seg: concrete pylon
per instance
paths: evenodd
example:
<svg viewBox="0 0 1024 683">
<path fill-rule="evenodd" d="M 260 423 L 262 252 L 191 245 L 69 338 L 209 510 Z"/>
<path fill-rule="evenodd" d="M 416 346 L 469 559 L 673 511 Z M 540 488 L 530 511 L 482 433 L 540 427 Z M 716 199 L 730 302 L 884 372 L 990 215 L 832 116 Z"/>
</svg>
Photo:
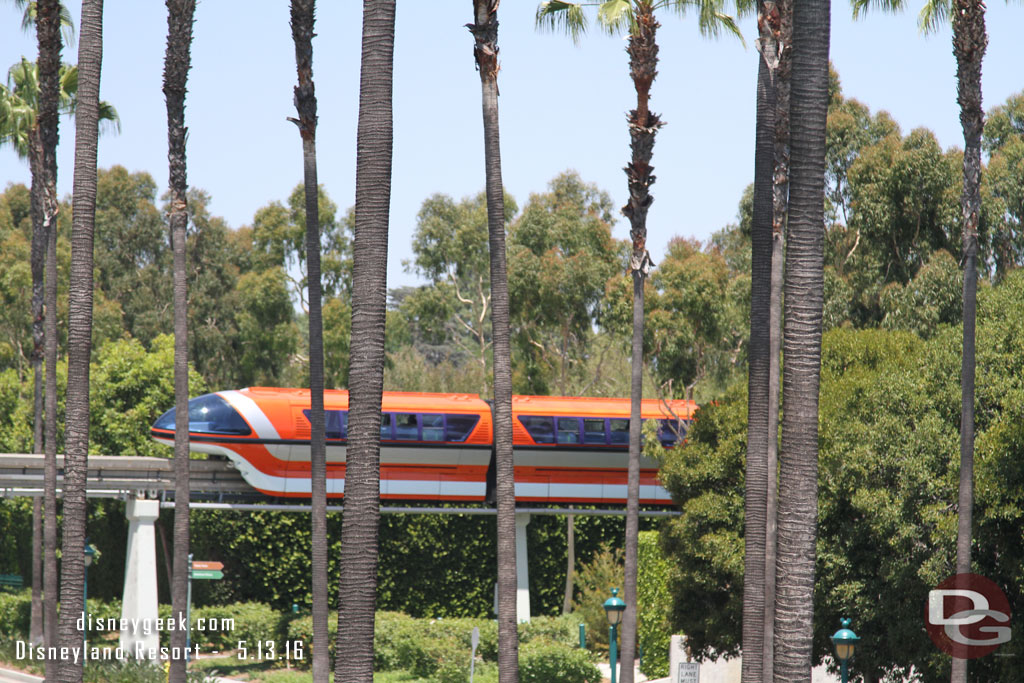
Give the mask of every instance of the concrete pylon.
<svg viewBox="0 0 1024 683">
<path fill-rule="evenodd" d="M 517 584 L 517 622 L 530 622 L 531 615 L 530 608 L 529 576 L 528 571 L 527 526 L 531 519 L 530 513 L 517 513 L 515 515 L 516 534 L 515 538 L 516 552 Z"/>
<path fill-rule="evenodd" d="M 155 540 L 155 522 L 159 515 L 160 505 L 159 500 L 129 499 L 126 505 L 126 516 L 130 523 L 126 556 L 124 588 L 121 617 L 126 628 L 121 630 L 119 644 L 121 648 L 132 655 L 146 657 L 150 648 L 159 648 L 159 634 L 157 630 L 158 610 L 156 549 Z"/>
</svg>

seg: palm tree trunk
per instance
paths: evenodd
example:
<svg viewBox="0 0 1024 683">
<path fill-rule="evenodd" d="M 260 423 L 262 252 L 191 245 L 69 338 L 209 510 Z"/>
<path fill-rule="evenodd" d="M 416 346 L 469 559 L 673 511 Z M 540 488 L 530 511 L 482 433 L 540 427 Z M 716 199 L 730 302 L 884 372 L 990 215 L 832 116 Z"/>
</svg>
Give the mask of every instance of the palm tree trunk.
<svg viewBox="0 0 1024 683">
<path fill-rule="evenodd" d="M 31 588 L 31 607 L 29 640 L 31 644 L 37 645 L 43 642 L 43 614 L 42 591 L 42 500 L 37 496 L 32 499 L 32 552 L 31 565 L 32 569 Z"/>
<path fill-rule="evenodd" d="M 66 405 L 66 448 L 63 493 L 63 525 L 59 635 L 61 647 L 73 647 L 82 642 L 82 634 L 75 626 L 83 608 L 84 568 L 84 551 L 86 528 L 86 481 L 89 434 L 89 379 L 91 344 L 93 292 L 93 242 L 97 180 L 97 148 L 102 47 L 102 22 L 103 0 L 83 0 L 78 62 L 79 74 L 78 100 L 76 114 L 75 156 L 73 191 L 72 247 L 69 292 L 68 379 Z M 82 678 L 82 661 L 61 662 L 57 670 L 57 680 L 63 683 L 79 683 Z"/>
<path fill-rule="evenodd" d="M 957 60 L 958 100 L 965 145 L 963 164 L 963 187 L 961 199 L 964 259 L 963 304 L 963 342 L 961 382 L 962 402 L 960 450 L 961 456 L 958 507 L 957 557 L 956 561 L 957 573 L 968 573 L 971 569 L 974 440 L 975 340 L 978 230 L 981 204 L 980 191 L 981 169 L 980 146 L 983 124 L 981 69 L 987 42 L 984 14 L 985 6 L 983 0 L 955 0 L 952 13 L 954 53 Z M 952 658 L 951 683 L 967 683 L 967 659 Z"/>
<path fill-rule="evenodd" d="M 387 255 L 393 133 L 392 104 L 393 61 L 395 26 L 395 0 L 364 0 L 357 154 L 355 233 L 353 245 L 352 315 L 350 365 L 350 398 L 346 478 L 346 510 L 343 518 L 337 647 L 335 679 L 352 683 L 372 683 L 379 512 L 379 456 L 381 408 L 383 382 Z"/>
<path fill-rule="evenodd" d="M 46 248 L 46 233 L 43 227 L 43 163 L 42 144 L 37 128 L 30 133 L 31 201 L 31 216 L 33 228 L 30 257 L 30 268 L 32 280 L 32 295 L 31 300 L 33 348 L 31 359 L 34 385 L 33 400 L 33 454 L 44 454 L 43 430 L 44 426 L 43 384 L 44 330 L 44 272 Z M 42 574 L 42 502 L 38 497 L 33 499 L 32 528 L 32 557 L 30 639 L 32 643 L 42 642 L 43 617 Z"/>
<path fill-rule="evenodd" d="M 309 363 L 311 402 L 310 418 L 311 428 L 311 541 L 313 648 L 313 683 L 328 683 L 330 668 L 328 642 L 328 548 L 326 521 L 326 461 L 324 395 L 324 351 L 323 340 L 320 241 L 316 147 L 317 104 L 312 73 L 312 42 L 315 20 L 315 0 L 291 0 L 291 26 L 295 48 L 298 82 L 294 90 L 294 99 L 299 118 L 291 120 L 298 125 L 302 142 L 306 220 L 306 248 L 308 291 Z"/>
<path fill-rule="evenodd" d="M 174 460 L 175 482 L 175 498 L 173 536 L 172 614 L 178 619 L 183 619 L 188 610 L 189 544 L 189 433 L 188 404 L 189 396 L 187 303 L 186 230 L 188 221 L 186 143 L 187 131 L 184 118 L 187 79 L 189 70 L 195 0 L 167 0 L 168 16 L 168 31 L 163 88 L 167 110 L 170 201 L 169 222 L 173 259 L 175 423 Z M 171 658 L 169 680 L 173 683 L 185 683 L 187 664 L 186 658 Z M 174 630 L 171 635 L 171 647 L 186 649 L 186 631 Z"/>
<path fill-rule="evenodd" d="M 631 366 L 631 408 L 629 454 L 627 473 L 627 502 L 625 532 L 624 585 L 625 612 L 622 619 L 621 636 L 622 683 L 633 683 L 633 662 L 635 658 L 637 626 L 636 586 L 638 562 L 639 490 L 639 467 L 641 444 L 641 416 L 643 349 L 644 283 L 652 263 L 646 247 L 646 217 L 652 199 L 648 190 L 654 179 L 650 163 L 657 130 L 662 124 L 657 114 L 648 110 L 650 88 L 657 73 L 657 54 L 656 31 L 659 25 L 653 13 L 653 4 L 645 0 L 635 4 L 636 29 L 630 33 L 627 51 L 630 56 L 630 73 L 637 95 L 637 106 L 628 116 L 632 159 L 626 168 L 630 199 L 621 211 L 630 219 L 632 248 L 630 267 L 633 278 L 633 324 Z"/>
<path fill-rule="evenodd" d="M 774 669 L 777 572 L 776 568 L 778 541 L 778 463 L 780 396 L 780 360 L 782 327 L 784 272 L 784 241 L 788 215 L 790 160 L 790 105 L 793 33 L 793 0 L 775 0 L 764 32 L 772 35 L 765 42 L 773 50 L 769 70 L 775 96 L 772 201 L 772 246 L 768 334 L 769 340 L 768 426 L 767 459 L 768 484 L 766 502 L 765 569 L 765 602 L 764 625 L 766 636 L 763 645 L 764 676 L 770 676 Z"/>
<path fill-rule="evenodd" d="M 765 591 L 766 558 L 765 551 L 767 489 L 775 479 L 768 474 L 767 457 L 769 435 L 768 418 L 769 356 L 768 328 L 770 295 L 772 200 L 772 162 L 774 115 L 774 93 L 765 59 L 759 55 L 758 62 L 753 221 L 752 225 L 751 292 L 748 393 L 748 428 L 745 485 L 745 554 L 743 612 L 742 651 L 749 654 L 743 658 L 741 680 L 745 683 L 762 683 L 765 662 L 757 654 L 763 651 L 771 631 L 764 622 L 767 597 Z"/>
<path fill-rule="evenodd" d="M 40 310 L 34 310 L 34 317 L 42 316 L 45 373 L 44 406 L 38 411 L 36 448 L 40 445 L 39 423 L 43 424 L 44 478 L 42 560 L 43 587 L 42 622 L 44 642 L 51 647 L 57 644 L 57 602 L 58 584 L 56 554 L 57 539 L 56 502 L 56 408 L 57 404 L 56 365 L 57 343 L 56 313 L 57 285 L 56 251 L 57 175 L 56 150 L 58 139 L 59 76 L 61 44 L 58 0 L 38 0 L 37 5 L 37 27 L 39 92 L 37 125 L 40 157 L 38 173 L 40 190 L 40 221 L 37 229 L 44 253 L 41 263 L 43 267 L 43 305 Z M 46 660 L 46 674 L 48 680 L 56 677 L 56 662 Z M 33 270 L 33 306 L 36 294 L 35 275 Z M 35 260 L 36 237 L 34 220 L 33 255 Z"/>
<path fill-rule="evenodd" d="M 795 4 L 793 16 L 793 42 L 791 124 L 792 161 L 789 194 L 788 238 L 786 247 L 783 400 L 786 408 L 783 418 L 779 477 L 776 624 L 774 681 L 792 683 L 811 680 L 813 601 L 817 500 L 818 402 L 819 394 L 823 282 L 825 131 L 828 93 L 829 0 L 816 0 Z"/>
<path fill-rule="evenodd" d="M 512 438 L 512 404 L 509 305 L 506 259 L 504 199 L 501 168 L 498 103 L 498 30 L 497 9 L 499 0 L 474 0 L 474 23 L 468 26 L 475 39 L 474 54 L 481 81 L 491 282 L 491 304 L 494 386 L 494 402 L 497 522 L 499 677 L 502 683 L 518 682 L 517 576 L 515 545 L 515 501 Z"/>
</svg>

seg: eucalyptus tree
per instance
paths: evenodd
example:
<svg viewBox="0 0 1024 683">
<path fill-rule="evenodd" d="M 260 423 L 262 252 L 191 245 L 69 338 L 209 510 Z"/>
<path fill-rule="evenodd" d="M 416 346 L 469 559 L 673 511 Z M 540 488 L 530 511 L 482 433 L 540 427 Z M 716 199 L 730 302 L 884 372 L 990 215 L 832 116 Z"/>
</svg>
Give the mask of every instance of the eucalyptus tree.
<svg viewBox="0 0 1024 683">
<path fill-rule="evenodd" d="M 69 291 L 68 376 L 65 441 L 66 447 L 63 494 L 63 519 L 59 637 L 61 647 L 73 647 L 81 642 L 81 633 L 75 625 L 83 606 L 85 525 L 87 508 L 85 493 L 89 431 L 89 380 L 92 322 L 93 284 L 93 240 L 97 178 L 97 148 L 99 113 L 99 93 L 102 57 L 102 22 L 103 0 L 83 0 L 78 62 L 79 74 L 78 101 L 76 112 L 75 156 L 72 209 L 71 266 Z M 64 661 L 57 667 L 56 680 L 62 683 L 79 683 L 82 678 L 82 661 Z"/>
<path fill-rule="evenodd" d="M 474 55 L 481 82 L 490 268 L 491 328 L 493 346 L 494 412 L 494 431 L 496 482 L 497 525 L 499 678 L 504 683 L 516 683 L 518 679 L 518 652 L 515 530 L 515 500 L 512 440 L 512 392 L 509 299 L 505 236 L 505 202 L 501 169 L 498 100 L 498 26 L 497 11 L 500 0 L 473 0 L 474 23 L 467 25 L 474 38 Z"/>
<path fill-rule="evenodd" d="M 168 18 L 168 33 L 165 59 L 163 91 L 166 99 L 170 198 L 168 219 L 173 257 L 174 376 L 176 412 L 174 450 L 175 495 L 173 538 L 172 612 L 182 619 L 187 612 L 189 565 L 189 407 L 186 241 L 186 230 L 188 222 L 185 105 L 187 79 L 191 64 L 190 52 L 196 0 L 167 0 Z M 174 683 L 184 683 L 187 676 L 185 658 L 171 658 L 169 680 Z M 186 645 L 186 632 L 176 629 L 171 635 L 171 647 L 184 649 Z"/>
<path fill-rule="evenodd" d="M 981 75 L 982 64 L 987 45 L 985 21 L 985 4 L 983 0 L 927 0 L 919 14 L 919 27 L 924 33 L 934 32 L 948 20 L 952 25 L 953 52 L 957 63 L 957 99 L 960 109 L 960 120 L 964 138 L 963 185 L 961 196 L 961 223 L 964 273 L 962 298 L 963 314 L 963 330 L 961 384 L 960 478 L 958 500 L 957 573 L 970 573 L 973 496 L 974 440 L 975 345 L 978 235 L 981 211 L 981 140 L 984 127 Z M 904 0 L 853 0 L 853 12 L 855 17 L 875 3 L 886 11 L 901 11 L 905 6 Z M 955 683 L 965 682 L 967 678 L 967 660 L 953 657 L 951 679 Z"/>
<path fill-rule="evenodd" d="M 644 283 L 653 264 L 646 246 L 646 218 L 652 199 L 649 190 L 655 179 L 651 162 L 656 133 L 663 124 L 658 115 L 649 109 L 650 90 L 657 73 L 657 11 L 671 10 L 683 14 L 690 8 L 697 14 L 701 34 L 716 36 L 723 30 L 740 35 L 734 20 L 722 12 L 723 0 L 607 0 L 603 2 L 575 3 L 558 0 L 547 0 L 538 7 L 536 18 L 538 26 L 565 30 L 577 43 L 588 27 L 585 7 L 596 7 L 599 26 L 611 34 L 627 33 L 631 76 L 637 96 L 636 108 L 628 114 L 631 159 L 625 170 L 628 180 L 629 200 L 622 210 L 631 223 L 632 250 L 629 260 L 629 268 L 633 281 L 633 324 L 631 374 L 631 409 L 626 521 L 624 598 L 627 605 L 623 620 L 622 637 L 623 683 L 633 683 L 633 662 L 636 649 L 636 585 L 639 507 L 639 462 L 641 442 L 640 408 L 642 395 Z"/>
<path fill-rule="evenodd" d="M 396 0 L 364 0 L 359 107 L 357 139 L 355 225 L 353 249 L 351 350 L 349 380 L 350 392 L 348 437 L 342 541 L 335 679 L 349 683 L 371 683 L 373 675 L 373 650 L 379 519 L 379 446 L 385 348 L 386 271 L 393 140 L 392 95 Z"/>
<path fill-rule="evenodd" d="M 324 401 L 324 355 L 321 292 L 319 201 L 315 139 L 317 120 L 317 104 L 312 72 L 312 42 L 315 19 L 315 0 L 291 0 L 291 28 L 295 49 L 298 83 L 294 89 L 294 101 L 299 118 L 290 120 L 297 125 L 302 140 L 305 202 L 308 305 L 309 367 L 311 402 L 310 418 L 311 428 L 311 488 L 312 504 L 311 527 L 311 552 L 313 624 L 313 678 L 316 683 L 327 683 L 329 676 L 328 641 L 328 546 L 326 524 L 326 455 Z"/>
<path fill-rule="evenodd" d="M 777 575 L 774 653 L 774 681 L 811 681 L 813 605 L 817 511 L 818 406 L 820 378 L 823 288 L 825 142 L 829 84 L 828 60 L 830 0 L 816 0 L 794 4 L 793 21 L 792 99 L 790 115 L 792 153 L 786 249 L 783 348 L 785 363 L 782 380 L 784 410 L 779 461 Z"/>
</svg>

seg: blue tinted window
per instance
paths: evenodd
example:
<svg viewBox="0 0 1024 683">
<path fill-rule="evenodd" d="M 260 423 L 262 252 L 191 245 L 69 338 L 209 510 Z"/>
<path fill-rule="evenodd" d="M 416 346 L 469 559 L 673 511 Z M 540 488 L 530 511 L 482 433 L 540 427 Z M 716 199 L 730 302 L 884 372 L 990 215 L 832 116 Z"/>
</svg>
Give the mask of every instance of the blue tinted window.
<svg viewBox="0 0 1024 683">
<path fill-rule="evenodd" d="M 445 416 L 440 414 L 421 414 L 420 416 L 422 431 L 421 439 L 424 441 L 445 441 Z"/>
<path fill-rule="evenodd" d="M 680 420 L 666 419 L 658 420 L 658 438 L 664 448 L 672 447 L 680 440 L 685 437 L 686 431 L 686 423 Z"/>
<path fill-rule="evenodd" d="M 347 439 L 347 411 L 335 410 L 325 410 L 325 438 L 330 439 Z M 311 411 L 308 409 L 302 411 L 306 418 L 310 420 Z"/>
<path fill-rule="evenodd" d="M 394 415 L 395 431 L 395 439 L 400 440 L 419 440 L 419 434 L 417 418 L 416 414 L 395 413 Z"/>
<path fill-rule="evenodd" d="M 382 413 L 380 432 L 382 440 L 392 440 L 391 419 L 391 413 Z"/>
<path fill-rule="evenodd" d="M 606 427 L 606 421 L 602 418 L 583 418 L 583 425 L 584 443 L 589 444 L 607 444 Z"/>
<path fill-rule="evenodd" d="M 464 441 L 469 435 L 475 427 L 479 420 L 479 416 L 475 415 L 453 414 L 445 414 L 446 428 L 446 441 L 457 442 Z"/>
<path fill-rule="evenodd" d="M 630 420 L 625 418 L 614 418 L 609 420 L 609 429 L 610 443 L 614 445 L 628 445 L 629 441 L 629 424 Z"/>
<path fill-rule="evenodd" d="M 218 434 L 247 435 L 251 434 L 251 428 L 232 406 L 217 394 L 209 394 L 189 400 L 189 431 L 197 433 L 214 433 Z M 161 416 L 152 427 L 156 429 L 174 431 L 176 409 L 172 408 Z"/>
<path fill-rule="evenodd" d="M 579 435 L 579 418 L 573 417 L 556 417 L 557 429 L 557 442 L 561 444 L 577 444 L 580 442 Z"/>
<path fill-rule="evenodd" d="M 536 443 L 554 443 L 555 439 L 555 431 L 554 420 L 552 417 L 530 416 L 520 416 L 519 419 L 521 423 Z"/>
</svg>

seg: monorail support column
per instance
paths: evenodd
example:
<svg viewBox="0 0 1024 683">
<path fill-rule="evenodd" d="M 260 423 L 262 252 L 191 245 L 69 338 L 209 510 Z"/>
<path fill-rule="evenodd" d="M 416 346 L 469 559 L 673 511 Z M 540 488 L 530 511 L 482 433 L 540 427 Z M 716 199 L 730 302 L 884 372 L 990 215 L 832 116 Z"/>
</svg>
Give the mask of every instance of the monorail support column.
<svg viewBox="0 0 1024 683">
<path fill-rule="evenodd" d="M 517 622 L 530 622 L 530 602 L 528 565 L 527 530 L 531 517 L 530 513 L 515 513 L 516 533 L 515 541 L 516 547 L 517 589 Z"/>
<path fill-rule="evenodd" d="M 131 498 L 126 503 L 126 516 L 130 523 L 125 568 L 125 578 L 121 617 L 128 626 L 120 632 L 119 646 L 131 655 L 143 654 L 151 648 L 159 648 L 159 634 L 156 627 L 158 617 L 156 549 L 155 542 L 155 522 L 159 516 L 160 504 L 158 500 Z"/>
</svg>

